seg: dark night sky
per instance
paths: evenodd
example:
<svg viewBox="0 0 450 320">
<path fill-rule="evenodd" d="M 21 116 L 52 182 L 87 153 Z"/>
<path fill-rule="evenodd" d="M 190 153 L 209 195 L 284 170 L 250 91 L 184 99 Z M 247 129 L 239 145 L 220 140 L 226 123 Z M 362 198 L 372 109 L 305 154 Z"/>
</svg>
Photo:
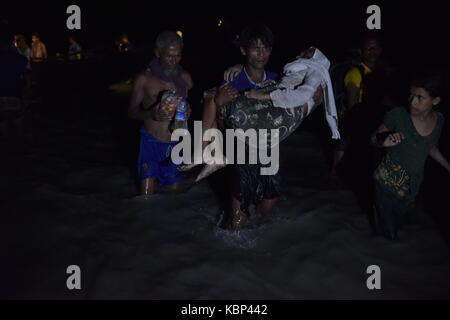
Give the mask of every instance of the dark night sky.
<svg viewBox="0 0 450 320">
<path fill-rule="evenodd" d="M 146 3 L 133 1 L 119 2 L 94 1 L 63 1 L 38 4 L 37 2 L 5 3 L 0 4 L 0 20 L 7 20 L 12 31 L 30 36 L 32 32 L 37 31 L 47 46 L 51 58 L 58 52 L 66 52 L 68 31 L 66 27 L 66 8 L 71 4 L 78 4 L 81 9 L 82 30 L 75 32 L 84 50 L 101 54 L 114 52 L 114 39 L 122 32 L 127 32 L 132 42 L 140 51 L 140 58 L 135 60 L 136 68 L 127 70 L 130 75 L 142 68 L 152 55 L 152 46 L 157 34 L 164 30 L 182 30 L 184 34 L 185 49 L 182 64 L 193 76 L 201 87 L 209 87 L 221 80 L 223 70 L 232 65 L 243 62 L 239 52 L 230 39 L 251 21 L 262 21 L 272 29 L 275 35 L 275 43 L 268 69 L 280 72 L 284 64 L 292 59 L 300 50 L 308 45 L 316 45 L 334 62 L 342 61 L 344 54 L 357 42 L 360 35 L 366 32 L 367 8 L 372 3 L 381 7 L 382 32 L 385 42 L 383 58 L 393 65 L 407 73 L 427 64 L 433 64 L 448 70 L 448 54 L 444 36 L 446 28 L 446 9 L 443 3 L 432 1 L 421 2 L 403 1 L 363 1 L 359 2 L 339 1 L 291 3 L 281 2 L 270 6 L 248 1 L 221 2 L 217 4 L 211 1 L 192 1 L 192 4 L 169 2 L 164 5 L 153 1 Z M 219 29 L 217 23 L 220 18 L 225 24 Z"/>
<path fill-rule="evenodd" d="M 65 46 L 65 38 L 67 31 L 65 24 L 67 17 L 65 11 L 68 4 L 79 4 L 82 11 L 82 29 L 79 36 L 87 46 L 92 46 L 99 42 L 108 43 L 121 31 L 127 31 L 135 42 L 140 45 L 151 44 L 156 34 L 164 29 L 180 29 L 184 31 L 187 47 L 200 46 L 202 51 L 223 40 L 216 24 L 219 18 L 224 19 L 232 33 L 237 33 L 248 21 L 257 19 L 266 23 L 272 28 L 277 38 L 276 50 L 286 52 L 286 56 L 307 44 L 313 43 L 327 51 L 339 52 L 365 30 L 366 10 L 367 4 L 378 4 L 382 11 L 382 29 L 387 41 L 388 47 L 399 55 L 430 56 L 432 48 L 444 48 L 440 41 L 446 28 L 446 10 L 442 3 L 430 1 L 423 2 L 395 1 L 384 3 L 377 1 L 352 3 L 343 1 L 323 2 L 313 5 L 288 4 L 284 1 L 270 7 L 266 5 L 259 5 L 255 2 L 245 2 L 244 6 L 238 2 L 231 2 L 214 5 L 210 2 L 193 1 L 191 5 L 171 3 L 167 6 L 153 5 L 154 0 L 145 5 L 141 2 L 85 2 L 73 1 L 52 2 L 39 5 L 35 2 L 19 4 L 2 4 L 0 15 L 3 19 L 7 19 L 15 31 L 27 34 L 38 30 L 47 41 L 50 48 L 58 49 Z"/>
</svg>

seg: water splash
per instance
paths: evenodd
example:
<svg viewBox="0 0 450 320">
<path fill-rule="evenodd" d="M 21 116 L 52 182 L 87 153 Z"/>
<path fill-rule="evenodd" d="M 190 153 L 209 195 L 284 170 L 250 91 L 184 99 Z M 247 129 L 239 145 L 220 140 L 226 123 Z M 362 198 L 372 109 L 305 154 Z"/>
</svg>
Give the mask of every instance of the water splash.
<svg viewBox="0 0 450 320">
<path fill-rule="evenodd" d="M 253 249 L 257 247 L 257 238 L 255 234 L 255 230 L 243 229 L 237 231 L 224 229 L 217 226 L 213 230 L 214 235 L 228 246 L 231 247 L 245 249 Z"/>
</svg>

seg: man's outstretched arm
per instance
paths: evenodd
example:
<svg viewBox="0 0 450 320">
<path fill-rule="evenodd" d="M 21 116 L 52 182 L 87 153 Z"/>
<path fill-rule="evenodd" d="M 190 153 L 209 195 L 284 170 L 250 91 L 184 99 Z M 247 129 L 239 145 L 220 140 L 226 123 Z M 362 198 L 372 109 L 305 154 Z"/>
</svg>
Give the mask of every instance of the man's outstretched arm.
<svg viewBox="0 0 450 320">
<path fill-rule="evenodd" d="M 181 77 L 185 82 L 187 85 L 187 90 L 191 90 L 193 88 L 194 84 L 191 76 L 189 72 L 184 71 L 181 75 Z"/>
</svg>

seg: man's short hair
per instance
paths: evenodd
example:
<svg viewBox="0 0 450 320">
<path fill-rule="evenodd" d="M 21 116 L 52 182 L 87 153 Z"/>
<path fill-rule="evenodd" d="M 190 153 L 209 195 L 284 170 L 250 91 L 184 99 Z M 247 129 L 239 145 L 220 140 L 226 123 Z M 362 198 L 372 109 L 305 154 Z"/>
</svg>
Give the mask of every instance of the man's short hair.
<svg viewBox="0 0 450 320">
<path fill-rule="evenodd" d="M 170 31 L 165 31 L 161 33 L 157 36 L 157 38 L 155 44 L 156 49 L 160 49 L 165 48 L 172 45 L 176 45 L 182 47 L 183 47 L 183 40 L 176 32 Z"/>
<path fill-rule="evenodd" d="M 239 45 L 244 48 L 248 48 L 253 45 L 259 40 L 267 47 L 272 47 L 274 40 L 274 36 L 272 32 L 266 25 L 262 24 L 254 24 L 246 27 L 242 30 L 239 40 Z"/>
<path fill-rule="evenodd" d="M 364 33 L 360 38 L 359 45 L 361 49 L 363 48 L 365 44 L 369 41 L 376 41 L 380 47 L 383 47 L 383 40 L 382 36 L 380 32 L 376 30 L 372 30 Z"/>
</svg>

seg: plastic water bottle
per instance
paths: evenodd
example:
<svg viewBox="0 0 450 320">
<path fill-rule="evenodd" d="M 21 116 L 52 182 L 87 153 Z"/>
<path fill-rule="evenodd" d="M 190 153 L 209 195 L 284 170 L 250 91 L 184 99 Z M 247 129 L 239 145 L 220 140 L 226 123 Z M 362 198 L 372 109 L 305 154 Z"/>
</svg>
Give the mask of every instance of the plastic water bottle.
<svg viewBox="0 0 450 320">
<path fill-rule="evenodd" d="M 161 105 L 164 105 L 164 108 L 168 108 L 165 111 L 170 113 L 172 112 L 178 108 L 179 100 L 180 102 L 181 97 L 178 96 L 175 91 L 165 91 L 163 95 L 161 101 Z M 165 120 L 169 120 L 172 118 L 167 115 L 167 119 Z M 166 118 L 166 115 L 164 115 L 163 118 Z"/>
<path fill-rule="evenodd" d="M 177 110 L 175 115 L 174 124 L 174 130 L 179 129 L 185 129 L 185 131 L 184 135 L 188 135 L 188 124 L 186 112 L 187 110 L 187 102 L 183 99 L 181 99 L 178 104 Z"/>
</svg>

